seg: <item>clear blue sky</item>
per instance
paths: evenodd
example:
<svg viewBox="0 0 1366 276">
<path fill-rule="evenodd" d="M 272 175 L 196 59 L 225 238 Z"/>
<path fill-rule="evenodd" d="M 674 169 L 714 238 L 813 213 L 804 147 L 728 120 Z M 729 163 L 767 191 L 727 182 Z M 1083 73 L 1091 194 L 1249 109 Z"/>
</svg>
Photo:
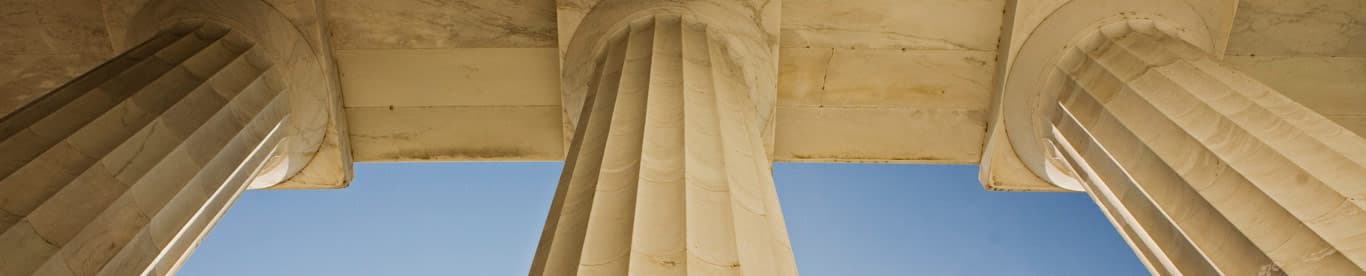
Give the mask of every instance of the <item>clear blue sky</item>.
<svg viewBox="0 0 1366 276">
<path fill-rule="evenodd" d="M 349 189 L 325 191 L 248 191 L 227 214 L 183 268 L 181 275 L 526 275 L 562 163 L 389 163 L 385 164 L 357 164 L 355 181 Z M 962 165 L 810 164 L 779 163 L 775 168 L 776 181 L 801 274 L 808 275 L 1144 275 L 1148 274 L 1091 201 L 1081 193 L 1008 193 L 984 191 L 976 180 L 977 166 Z"/>
</svg>

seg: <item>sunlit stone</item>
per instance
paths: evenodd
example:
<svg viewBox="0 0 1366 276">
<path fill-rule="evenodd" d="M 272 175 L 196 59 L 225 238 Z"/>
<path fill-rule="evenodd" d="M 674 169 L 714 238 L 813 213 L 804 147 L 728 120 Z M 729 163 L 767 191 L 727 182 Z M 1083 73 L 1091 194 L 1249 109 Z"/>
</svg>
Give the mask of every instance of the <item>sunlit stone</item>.
<svg viewBox="0 0 1366 276">
<path fill-rule="evenodd" d="M 980 164 L 983 188 L 998 191 L 1069 191 L 1088 193 L 1152 273 L 1164 275 L 1366 275 L 1366 49 L 1366 9 L 1356 0 L 1289 1 L 1253 0 L 928 1 L 924 0 L 538 0 L 534 1 L 196 0 L 0 0 L 0 199 L 0 275 L 172 275 L 244 189 L 345 189 L 353 161 L 565 161 L 565 166 L 529 275 L 796 275 L 796 266 L 771 173 L 774 161 Z"/>
</svg>

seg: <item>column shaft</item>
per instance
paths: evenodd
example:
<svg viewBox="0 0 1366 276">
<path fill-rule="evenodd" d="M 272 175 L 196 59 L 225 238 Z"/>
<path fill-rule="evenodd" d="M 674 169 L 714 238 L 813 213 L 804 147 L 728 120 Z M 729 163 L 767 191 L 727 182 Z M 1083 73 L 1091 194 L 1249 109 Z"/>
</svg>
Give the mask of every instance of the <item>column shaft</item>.
<svg viewBox="0 0 1366 276">
<path fill-rule="evenodd" d="M 166 31 L 0 120 L 0 179 L 0 249 L 0 275 L 107 275 L 168 274 L 181 263 L 211 224 L 240 193 L 280 136 L 276 131 L 287 116 L 288 100 L 268 79 L 270 66 L 260 59 L 249 42 L 223 27 L 208 26 Z"/>
<path fill-rule="evenodd" d="M 602 57 L 597 80 L 584 108 L 531 273 L 535 275 L 795 275 L 795 266 L 777 198 L 755 108 L 748 89 L 734 71 L 735 62 L 718 53 L 723 49 L 709 37 L 705 25 L 669 16 L 659 16 L 630 26 L 628 31 L 613 39 Z"/>
<path fill-rule="evenodd" d="M 1065 88 L 1059 96 L 1051 119 L 1055 143 L 1095 199 L 1149 267 L 1159 274 L 1194 274 L 1261 275 L 1282 273 L 1309 275 L 1360 275 L 1366 258 L 1366 141 L 1253 79 L 1219 63 L 1216 58 L 1147 22 L 1132 21 L 1109 25 L 1063 55 L 1052 83 Z"/>
</svg>

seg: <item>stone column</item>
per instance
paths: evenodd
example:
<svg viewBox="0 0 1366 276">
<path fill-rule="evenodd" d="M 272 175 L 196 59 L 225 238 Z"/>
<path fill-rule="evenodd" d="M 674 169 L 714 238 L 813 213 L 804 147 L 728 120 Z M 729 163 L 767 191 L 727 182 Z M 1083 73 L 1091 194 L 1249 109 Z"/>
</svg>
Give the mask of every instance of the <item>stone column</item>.
<svg viewBox="0 0 1366 276">
<path fill-rule="evenodd" d="M 282 138 L 280 127 L 287 120 L 289 103 L 278 81 L 272 81 L 272 66 L 260 57 L 252 43 L 227 28 L 206 25 L 201 27 L 175 28 L 162 33 L 0 120 L 0 185 L 0 275 L 111 275 L 166 274 L 178 266 L 217 218 L 242 191 Z"/>
<path fill-rule="evenodd" d="M 660 15 L 636 22 L 608 42 L 582 113 L 530 275 L 796 275 L 794 262 L 761 134 L 763 123 L 756 121 L 756 106 L 737 69 L 742 62 L 764 63 L 770 60 L 731 60 L 721 53 L 724 49 L 703 24 L 674 16 Z"/>
<path fill-rule="evenodd" d="M 1366 261 L 1366 140 L 1251 78 L 1221 63 L 1217 58 L 1174 35 L 1180 30 L 1146 20 L 1130 20 L 1107 25 L 1064 51 L 1044 88 L 1058 90 L 1056 101 L 1042 102 L 1040 110 L 1050 110 L 1046 119 L 1058 154 L 1154 273 L 1197 275 L 1362 275 Z"/>
</svg>

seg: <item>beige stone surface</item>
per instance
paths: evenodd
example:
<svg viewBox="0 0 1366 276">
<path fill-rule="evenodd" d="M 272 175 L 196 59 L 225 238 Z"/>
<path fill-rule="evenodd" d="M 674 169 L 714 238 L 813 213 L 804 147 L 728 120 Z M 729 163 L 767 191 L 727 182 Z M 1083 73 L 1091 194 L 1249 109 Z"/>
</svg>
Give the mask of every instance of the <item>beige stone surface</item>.
<svg viewBox="0 0 1366 276">
<path fill-rule="evenodd" d="M 782 4 L 779 92 L 779 112 L 810 114 L 860 114 L 820 108 L 867 108 L 869 102 L 884 108 L 904 108 L 901 114 L 982 113 L 989 115 L 990 83 L 981 83 L 994 73 L 1001 12 L 1010 10 L 1011 30 L 1024 37 L 1065 1 L 900 1 L 868 0 L 850 1 L 802 0 Z M 343 71 L 347 101 L 370 106 L 390 95 L 412 100 L 442 99 L 439 103 L 464 102 L 463 106 L 487 103 L 490 96 L 515 101 L 553 97 L 553 93 L 523 86 L 507 87 L 506 71 L 551 72 L 553 64 L 548 58 L 538 62 L 521 59 L 520 50 L 555 48 L 557 37 L 573 31 L 556 29 L 555 1 L 393 1 L 375 2 L 340 0 L 312 1 L 269 1 L 272 6 L 307 33 L 316 28 L 328 28 L 330 46 L 344 51 L 337 55 L 342 66 L 406 55 L 405 51 L 447 50 L 451 58 L 408 63 L 414 69 L 439 69 L 453 59 L 509 57 L 514 59 L 500 64 L 461 62 L 464 71 L 479 70 L 486 73 L 468 82 L 448 83 L 444 75 L 402 75 L 409 78 L 368 77 L 377 71 L 355 66 Z M 1305 5 L 1243 0 L 1236 25 L 1229 2 L 1205 2 L 1190 4 L 1194 14 L 1204 16 L 1208 32 L 1218 37 L 1220 30 L 1233 30 L 1231 55 L 1259 46 L 1262 52 L 1283 52 L 1290 48 L 1276 45 L 1306 40 L 1316 45 L 1313 53 L 1350 52 L 1357 33 L 1351 19 L 1359 8 L 1351 1 L 1318 1 Z M 904 145 L 902 133 L 865 133 L 872 143 L 851 143 L 822 147 L 834 139 L 815 137 L 784 138 L 778 151 L 793 153 L 776 157 L 784 161 L 819 161 L 828 159 L 803 159 L 796 156 L 854 156 L 853 162 L 917 162 L 918 156 L 942 156 L 937 152 L 917 152 L 908 148 L 884 150 L 879 145 Z M 29 99 L 96 62 L 101 55 L 71 55 L 10 56 L 16 66 L 9 67 L 10 85 L 31 91 L 13 97 Z M 129 22 L 144 2 L 130 0 L 102 3 L 108 33 L 106 47 L 125 48 Z M 853 117 L 849 120 L 884 123 L 871 128 L 941 130 L 945 133 L 987 132 L 980 124 L 937 123 L 913 118 L 895 122 L 880 118 Z M 349 88 L 359 82 L 380 85 L 417 82 L 443 86 L 456 96 L 442 97 L 425 96 L 421 93 L 438 89 L 418 89 L 376 94 L 371 88 Z M 985 139 L 966 136 L 942 140 L 947 148 L 984 147 Z M 1349 124 L 1363 120 L 1354 114 L 1331 114 L 1335 120 Z M 101 22 L 76 20 L 67 29 L 86 28 Z M 549 85 L 533 74 L 521 83 Z M 795 129 L 820 129 L 823 125 L 790 125 Z M 1302 34 L 1312 39 L 1279 37 L 1275 34 Z M 954 163 L 973 163 L 982 158 L 956 158 Z M 774 124 L 800 124 L 804 121 L 777 119 Z M 1328 27 L 1343 27 L 1342 36 L 1332 35 Z M 30 1 L 32 7 L 62 3 Z M 1023 40 L 1011 38 L 1012 51 Z M 524 103 L 499 103 L 492 106 L 529 105 Z M 1315 41 L 1344 36 L 1341 41 Z M 1298 99 L 1293 89 L 1282 89 Z M 435 146 L 450 148 L 460 145 L 443 144 Z M 889 152 L 881 155 L 862 154 L 870 152 Z M 942 107 L 927 103 L 950 103 Z M 1274 43 L 1254 43 L 1257 39 Z M 363 57 L 353 62 L 347 57 Z M 937 88 L 943 95 L 932 95 Z M 506 50 L 505 54 L 487 54 Z"/>
<path fill-rule="evenodd" d="M 778 161 L 799 162 L 842 162 L 958 164 L 974 164 L 981 153 L 982 134 L 985 128 L 982 111 L 962 110 L 927 110 L 884 108 L 831 107 L 821 108 L 779 107 L 777 135 L 781 138 L 777 140 L 774 159 Z"/>
<path fill-rule="evenodd" d="M 796 267 L 762 138 L 762 127 L 748 87 L 736 66 L 747 61 L 730 61 L 726 46 L 709 33 L 716 24 L 743 24 L 732 21 L 720 21 L 713 25 L 684 13 L 685 19 L 665 13 L 634 20 L 625 31 L 610 38 L 609 50 L 599 56 L 601 66 L 578 123 L 579 127 L 530 272 L 534 275 L 796 275 Z"/>
<path fill-rule="evenodd" d="M 1239 2 L 1239 11 L 1232 31 L 1229 49 L 1224 59 L 1231 65 L 1360 135 L 1366 133 L 1366 76 L 1366 34 L 1366 8 L 1366 4 L 1359 1 L 1326 0 L 1322 1 L 1282 1 L 1248 0 Z"/>
<path fill-rule="evenodd" d="M 349 0 L 324 0 L 328 8 L 325 12 L 332 29 L 332 41 L 337 49 L 425 49 L 448 48 L 552 48 L 556 46 L 555 2 L 551 0 L 504 1 L 500 0 L 444 0 L 430 1 L 408 0 L 384 1 Z"/>
<path fill-rule="evenodd" d="M 0 116 L 10 113 L 27 103 L 92 68 L 113 55 L 100 9 L 100 2 L 93 0 L 7 0 L 0 2 L 4 15 L 0 17 L 0 50 L 0 93 Z"/>
<path fill-rule="evenodd" d="M 1285 94 L 1286 96 L 1360 135 L 1366 135 L 1366 57 L 1286 56 L 1228 56 L 1223 59 L 1230 65 Z"/>
<path fill-rule="evenodd" d="M 567 134 L 577 126 L 577 120 L 593 78 L 593 71 L 576 68 L 595 68 L 601 62 L 594 57 L 606 48 L 609 38 L 633 20 L 663 13 L 676 13 L 708 21 L 708 35 L 726 37 L 715 42 L 726 46 L 727 52 L 717 54 L 729 56 L 733 61 L 750 60 L 764 61 L 737 64 L 736 72 L 742 75 L 759 116 L 758 122 L 764 130 L 765 148 L 772 153 L 776 100 L 776 86 L 778 75 L 777 62 L 782 2 L 762 0 L 726 1 L 706 0 L 684 1 L 576 0 L 558 1 L 557 16 L 561 40 L 561 87 Z"/>
<path fill-rule="evenodd" d="M 102 18 L 99 0 L 7 0 L 0 3 L 6 7 L 5 16 L 0 17 L 0 37 L 7 38 L 0 42 L 0 53 L 7 54 L 108 54 L 111 49 Z"/>
<path fill-rule="evenodd" d="M 325 12 L 331 31 L 331 41 L 336 50 L 347 115 L 351 120 L 353 147 L 359 161 L 413 161 L 562 160 L 567 141 L 559 113 L 545 113 L 560 106 L 554 1 L 379 1 L 327 0 Z M 457 115 L 480 117 L 453 120 L 448 117 Z"/>
<path fill-rule="evenodd" d="M 982 110 L 990 99 L 991 77 L 994 54 L 988 51 L 905 51 L 898 49 L 876 49 L 864 50 L 795 48 L 784 50 L 788 55 L 799 57 L 783 63 L 784 73 L 793 75 L 791 82 L 779 82 L 787 97 L 783 97 L 783 106 L 803 107 L 822 106 L 849 107 L 872 107 L 910 109 L 949 109 Z"/>
<path fill-rule="evenodd" d="M 1058 177 L 1058 169 L 1048 164 L 1040 130 L 1018 129 L 1030 123 L 1021 122 L 1035 119 L 1027 112 L 1015 111 L 1011 108 L 1037 105 L 1029 100 L 1040 92 L 1036 88 L 1043 79 L 1040 75 L 1059 55 L 1058 51 L 1088 29 L 1104 23 L 1131 18 L 1159 18 L 1182 27 L 1177 35 L 1212 53 L 1222 53 L 1229 42 L 1229 31 L 1234 21 L 1237 0 L 1201 1 L 1171 0 L 1137 1 L 1077 1 L 1055 0 L 1019 0 L 1007 4 L 1000 43 L 998 50 L 1000 64 L 995 79 L 998 88 L 991 104 L 986 142 L 980 179 L 989 190 L 1040 190 L 1045 191 L 1076 190 L 1081 188 L 1066 177 Z M 1024 167 L 1028 172 L 1012 171 Z M 998 140 L 1011 141 L 1004 144 Z"/>
<path fill-rule="evenodd" d="M 410 49 L 342 50 L 337 51 L 345 95 L 346 110 L 351 121 L 353 145 L 358 161 L 474 160 L 562 160 L 564 144 L 559 113 L 546 110 L 560 110 L 556 51 L 552 48 L 452 48 L 448 49 Z"/>
<path fill-rule="evenodd" d="M 343 83 L 347 92 L 344 96 L 346 107 L 388 107 L 461 106 L 559 106 L 559 97 L 551 92 L 558 91 L 558 74 L 555 50 L 548 48 L 465 48 L 459 49 L 388 50 L 342 50 L 337 52 L 344 78 Z"/>
<path fill-rule="evenodd" d="M 940 163 L 975 163 L 980 156 L 987 104 L 990 100 L 991 78 L 994 54 L 983 51 L 909 51 L 898 49 L 852 49 L 784 48 L 781 58 L 777 128 L 776 160 L 807 162 L 897 162 Z M 940 133 L 934 136 L 921 135 L 927 132 Z"/>
<path fill-rule="evenodd" d="M 252 62 L 265 52 L 252 47 L 242 36 L 219 24 L 170 29 L 14 114 L 0 121 L 0 149 L 6 153 L 0 160 L 0 208 L 6 216 L 0 231 L 0 272 L 6 275 L 90 275 L 169 274 L 169 268 L 183 261 L 206 230 L 207 221 L 214 220 L 243 189 L 284 135 L 290 106 L 286 94 L 268 84 L 265 74 L 280 72 Z"/>
<path fill-rule="evenodd" d="M 1348 56 L 1359 57 L 1366 56 L 1366 23 L 1361 20 L 1366 17 L 1366 3 L 1350 0 L 1280 1 L 1270 0 L 1243 0 L 1238 2 L 1238 11 L 1232 30 L 1227 55 L 1244 56 L 1248 55 L 1271 56 Z"/>
<path fill-rule="evenodd" d="M 102 62 L 108 57 L 102 54 L 26 54 L 24 55 L 0 55 L 0 64 L 6 65 L 0 68 L 0 90 L 5 92 L 0 99 L 0 116 L 11 113 L 34 99 L 58 87 Z"/>
<path fill-rule="evenodd" d="M 1000 27 L 1000 19 L 1006 0 L 971 0 L 963 1 L 941 0 L 914 1 L 878 0 L 791 0 L 783 2 L 782 43 L 783 48 L 850 48 L 936 50 L 962 50 L 991 51 L 995 49 Z"/>
<path fill-rule="evenodd" d="M 981 183 L 991 191 L 1086 191 L 1155 274 L 1349 275 L 1363 272 L 1362 194 L 1366 94 L 1366 4 L 1353 0 L 1278 1 L 1274 0 L 922 0 L 649 1 L 635 0 L 243 0 L 0 0 L 0 136 L 0 249 L 0 274 L 172 274 L 227 207 L 244 189 L 318 189 L 346 187 L 351 161 L 566 161 L 567 165 L 532 272 L 785 275 L 795 273 L 769 170 L 772 161 L 982 164 Z M 216 22 L 190 35 L 174 31 Z"/>
<path fill-rule="evenodd" d="M 1040 106 L 1035 113 L 1047 117 L 1059 150 L 1084 183 L 1152 271 L 1161 274 L 1219 274 L 1242 275 L 1278 273 L 1301 275 L 1350 275 L 1366 273 L 1366 254 L 1358 237 L 1366 233 L 1366 207 L 1356 199 L 1364 190 L 1359 181 L 1366 176 L 1366 140 L 1254 79 L 1216 60 L 1216 56 L 1173 35 L 1178 30 L 1165 22 L 1130 20 L 1107 25 L 1068 49 L 1048 81 L 1040 100 L 1057 100 L 1055 107 Z"/>
<path fill-rule="evenodd" d="M 1027 192 L 1074 192 L 1084 189 L 1079 183 L 1063 182 L 1050 182 L 1035 174 L 1027 167 L 1020 158 L 1013 154 L 1014 150 L 1010 142 L 1003 139 L 986 139 L 986 144 L 982 150 L 984 155 L 978 166 L 985 169 L 979 169 L 979 181 L 985 189 L 992 191 Z M 998 125 L 989 131 L 1002 131 L 1003 127 Z M 989 132 L 988 137 L 994 135 Z"/>
<path fill-rule="evenodd" d="M 137 45 L 148 37 L 129 37 L 133 19 L 151 1 L 145 0 L 0 0 L 6 14 L 0 19 L 0 53 L 0 78 L 0 115 L 9 113 L 36 97 L 46 93 L 119 53 Z M 313 41 L 322 41 L 321 25 L 316 23 L 314 0 L 269 0 L 270 4 L 307 32 Z M 324 44 L 310 42 L 317 49 L 326 49 Z"/>
<path fill-rule="evenodd" d="M 902 162 L 925 163 L 976 163 L 980 158 L 996 62 L 995 51 L 1005 1 L 991 0 L 958 1 L 816 0 L 796 0 L 783 3 L 777 126 L 776 160 L 803 162 Z M 935 136 L 921 136 L 925 132 L 940 133 Z"/>
<path fill-rule="evenodd" d="M 320 9 L 315 0 L 266 0 L 229 3 L 195 0 L 154 1 L 138 0 L 104 0 L 100 1 L 50 0 L 36 1 L 17 0 L 0 2 L 6 9 L 6 15 L 0 19 L 0 32 L 5 32 L 5 38 L 0 40 L 0 115 L 8 113 L 118 53 L 137 45 L 163 30 L 177 24 L 207 20 L 216 20 L 231 25 L 264 45 L 270 55 L 288 57 L 276 61 L 285 79 L 293 80 L 289 85 L 291 102 L 298 109 L 339 109 L 335 111 L 309 111 L 290 118 L 291 147 L 278 153 L 289 156 L 283 164 L 289 176 L 304 176 L 286 180 L 289 184 L 277 187 L 314 188 L 339 187 L 349 179 L 349 150 L 345 128 L 344 116 L 332 116 L 340 113 L 340 94 L 325 32 L 325 22 L 317 20 Z M 320 152 L 329 157 L 312 162 Z"/>
<path fill-rule="evenodd" d="M 353 128 L 351 134 L 356 161 L 436 161 L 451 160 L 474 161 L 558 161 L 564 158 L 559 116 L 561 111 L 558 105 L 548 106 L 468 106 L 404 107 L 392 109 L 385 107 L 368 107 L 348 108 L 348 115 Z"/>
<path fill-rule="evenodd" d="M 269 2 L 257 1 L 222 2 L 203 0 L 155 2 L 159 5 L 146 7 L 130 19 L 129 38 L 139 38 L 166 28 L 205 20 L 219 22 L 243 34 L 244 38 L 255 43 L 252 49 L 261 51 L 262 58 L 248 59 L 252 64 L 261 67 L 270 67 L 274 72 L 263 81 L 268 86 L 285 91 L 291 115 L 284 127 L 287 134 L 282 146 L 273 153 L 269 167 L 263 170 L 281 178 L 272 184 L 256 188 L 288 189 L 320 189 L 345 187 L 349 181 L 351 160 L 345 118 L 342 112 L 340 91 L 333 71 L 330 52 L 311 40 L 310 30 L 296 26 L 295 22 Z M 210 83 L 217 89 L 222 83 Z M 233 76 L 241 72 L 224 72 Z"/>
</svg>

